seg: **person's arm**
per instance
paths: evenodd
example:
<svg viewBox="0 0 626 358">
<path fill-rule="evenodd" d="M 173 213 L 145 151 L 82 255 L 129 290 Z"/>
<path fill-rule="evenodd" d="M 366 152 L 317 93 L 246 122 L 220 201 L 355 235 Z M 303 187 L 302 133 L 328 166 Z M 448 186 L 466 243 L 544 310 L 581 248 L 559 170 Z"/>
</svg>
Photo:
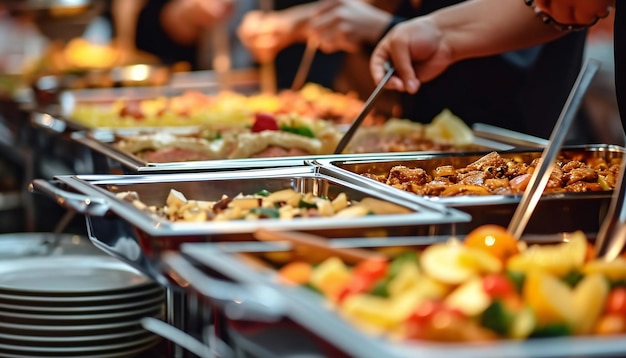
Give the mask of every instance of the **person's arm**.
<svg viewBox="0 0 626 358">
<path fill-rule="evenodd" d="M 135 0 L 131 1 L 125 0 L 113 0 L 111 7 L 111 11 L 115 26 L 115 31 L 116 45 L 125 50 L 135 50 L 135 43 L 137 23 L 137 19 L 142 9 L 145 5 L 146 0 Z"/>
<path fill-rule="evenodd" d="M 182 45 L 190 45 L 195 44 L 204 29 L 212 25 L 229 16 L 232 12 L 234 4 L 232 0 L 174 0 L 167 3 L 163 8 L 160 18 L 160 24 L 171 39 Z"/>
<path fill-rule="evenodd" d="M 377 8 L 364 1 L 346 0 L 325 0 L 319 2 L 315 16 L 310 19 L 311 32 L 317 39 L 321 50 L 328 53 L 340 51 L 355 52 L 361 45 L 375 44 L 388 29 L 388 25 L 392 22 L 392 15 L 388 12 Z"/>
<path fill-rule="evenodd" d="M 309 21 L 316 12 L 317 2 L 312 2 L 293 6 L 280 10 L 270 12 L 266 12 L 258 10 L 248 12 L 244 17 L 237 31 L 238 36 L 246 48 L 254 55 L 256 59 L 262 62 L 272 61 L 278 52 L 291 44 L 306 42 L 309 32 Z"/>
<path fill-rule="evenodd" d="M 396 76 L 392 77 L 386 87 L 411 93 L 417 92 L 421 82 L 429 81 L 439 75 L 450 65 L 464 59 L 487 56 L 531 46 L 549 41 L 565 34 L 544 23 L 536 17 L 534 11 L 525 4 L 523 0 L 473 0 L 442 9 L 429 15 L 404 22 L 394 27 L 379 43 L 371 57 L 370 66 L 374 81 L 379 82 L 384 75 L 383 64 L 388 61 L 392 62 L 396 70 Z"/>
<path fill-rule="evenodd" d="M 560 0 L 556 1 L 546 0 L 536 0 L 530 5 L 550 16 L 552 20 L 565 25 L 590 25 L 596 23 L 599 19 L 607 17 L 610 13 L 612 8 L 615 4 L 615 0 Z"/>
</svg>

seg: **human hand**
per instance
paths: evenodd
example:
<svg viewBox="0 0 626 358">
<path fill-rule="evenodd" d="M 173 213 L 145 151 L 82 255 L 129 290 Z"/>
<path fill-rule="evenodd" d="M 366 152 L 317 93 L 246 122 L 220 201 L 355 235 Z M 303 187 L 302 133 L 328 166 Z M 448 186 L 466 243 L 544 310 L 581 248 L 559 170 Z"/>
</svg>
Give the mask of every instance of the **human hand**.
<svg viewBox="0 0 626 358">
<path fill-rule="evenodd" d="M 428 17 L 420 17 L 396 25 L 378 44 L 371 57 L 370 68 L 374 81 L 378 84 L 385 74 L 384 65 L 389 60 L 395 68 L 396 74 L 389 81 L 386 86 L 388 88 L 411 93 L 416 93 L 423 82 L 431 80 L 439 75 L 453 62 L 452 51 L 444 41 L 441 31 L 433 20 Z"/>
<path fill-rule="evenodd" d="M 251 11 L 246 14 L 237 30 L 237 33 L 242 43 L 252 54 L 258 61 L 263 62 L 272 61 L 278 52 L 294 42 L 294 33 L 296 25 L 293 20 L 288 14 L 281 12 L 265 12 L 256 10 Z"/>
<path fill-rule="evenodd" d="M 185 16 L 180 18 L 181 21 L 190 21 L 195 25 L 201 27 L 211 26 L 218 22 L 231 16 L 234 10 L 234 0 L 175 0 L 180 3 L 181 13 Z"/>
<path fill-rule="evenodd" d="M 330 53 L 338 51 L 355 52 L 362 43 L 374 43 L 379 40 L 388 23 L 391 21 L 392 15 L 371 5 L 366 2 L 357 0 L 321 0 L 317 8 L 316 15 L 309 21 L 309 29 L 312 35 L 316 37 L 319 44 L 319 48 L 324 52 Z"/>
<path fill-rule="evenodd" d="M 534 0 L 534 6 L 548 15 L 561 24 L 574 25 L 587 25 L 592 24 L 600 18 L 607 17 L 616 0 Z"/>
</svg>

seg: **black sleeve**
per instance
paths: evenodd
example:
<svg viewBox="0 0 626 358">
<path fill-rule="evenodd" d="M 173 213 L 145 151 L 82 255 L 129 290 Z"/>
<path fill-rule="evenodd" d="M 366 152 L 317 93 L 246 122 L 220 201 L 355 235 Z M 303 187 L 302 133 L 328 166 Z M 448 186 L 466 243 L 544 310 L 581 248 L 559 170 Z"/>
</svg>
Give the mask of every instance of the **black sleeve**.
<svg viewBox="0 0 626 358">
<path fill-rule="evenodd" d="M 136 43 L 137 48 L 155 55 L 165 64 L 172 64 L 178 62 L 185 61 L 190 63 L 193 69 L 197 69 L 197 48 L 194 46 L 186 46 L 179 44 L 172 40 L 163 28 L 161 24 L 160 17 L 164 7 L 170 1 L 166 0 L 149 0 L 139 15 L 137 24 Z"/>
</svg>

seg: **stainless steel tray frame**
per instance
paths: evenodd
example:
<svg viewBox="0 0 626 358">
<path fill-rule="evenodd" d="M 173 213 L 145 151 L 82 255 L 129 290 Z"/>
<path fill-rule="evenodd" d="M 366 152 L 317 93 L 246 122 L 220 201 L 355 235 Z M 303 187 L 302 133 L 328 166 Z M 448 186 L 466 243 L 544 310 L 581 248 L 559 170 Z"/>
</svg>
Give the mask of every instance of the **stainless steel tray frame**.
<svg viewBox="0 0 626 358">
<path fill-rule="evenodd" d="M 338 156 L 334 154 L 269 158 L 229 159 L 200 161 L 159 163 L 149 162 L 131 153 L 121 151 L 112 144 L 116 133 L 125 134 L 166 130 L 161 128 L 132 128 L 110 129 L 105 128 L 76 131 L 70 135 L 73 140 L 89 148 L 95 153 L 101 154 L 105 158 L 119 165 L 129 173 L 159 173 L 212 170 L 281 167 L 287 166 L 302 165 L 304 161 L 327 160 L 342 158 L 363 157 L 370 157 L 374 155 L 386 156 L 403 155 L 417 155 L 429 152 L 379 153 L 349 154 Z M 474 144 L 489 150 L 496 150 L 505 151 L 515 148 L 509 144 L 486 138 L 476 137 Z M 173 130 L 189 131 L 194 128 L 174 128 Z M 104 166 L 99 172 L 110 171 L 110 167 Z"/>
<path fill-rule="evenodd" d="M 390 168 L 396 165 L 404 165 L 408 167 L 420 167 L 430 172 L 438 166 L 451 164 L 457 167 L 462 167 L 482 157 L 486 153 L 422 153 L 415 155 L 401 155 L 393 157 L 374 156 L 357 158 L 334 158 L 316 160 L 310 164 L 328 169 L 332 173 L 344 175 L 357 182 L 368 183 L 378 188 L 390 188 L 406 200 L 425 199 L 469 213 L 473 220 L 464 227 L 458 227 L 462 232 L 466 232 L 479 225 L 489 223 L 507 226 L 522 195 L 461 196 L 455 197 L 423 197 L 400 190 L 360 175 L 364 173 L 380 174 L 388 172 Z M 596 233 L 610 203 L 612 192 L 591 192 L 587 193 L 563 193 L 543 195 L 527 228 L 527 232 L 539 234 L 579 230 Z M 626 149 L 620 146 L 599 144 L 593 145 L 567 146 L 561 152 L 568 155 L 583 154 L 587 156 L 609 159 L 620 158 L 626 153 Z M 516 157 L 527 162 L 541 156 L 541 149 L 515 149 L 498 153 L 506 157 Z"/>
<path fill-rule="evenodd" d="M 33 190 L 42 192 L 52 197 L 60 204 L 72 210 L 87 215 L 91 233 L 95 239 L 108 248 L 109 252 L 128 261 L 139 260 L 136 264 L 144 265 L 145 258 L 157 261 L 163 252 L 178 249 L 182 242 L 200 242 L 230 240 L 250 240 L 254 231 L 261 227 L 278 230 L 295 230 L 313 232 L 330 237 L 344 237 L 380 235 L 393 236 L 437 232 L 452 233 L 457 222 L 470 221 L 469 215 L 425 200 L 404 201 L 393 191 L 386 189 L 380 190 L 368 184 L 356 184 L 343 175 L 332 175 L 327 169 L 310 166 L 300 167 L 202 173 L 139 175 L 129 176 L 94 175 L 78 176 L 57 176 L 56 183 L 63 188 L 53 186 L 49 181 L 35 180 L 32 184 Z M 354 218 L 315 218 L 288 220 L 270 219 L 250 221 L 211 222 L 195 223 L 173 222 L 153 216 L 116 197 L 115 192 L 136 190 L 143 202 L 149 205 L 163 205 L 171 188 L 181 191 L 190 199 L 205 200 L 214 200 L 225 194 L 233 196 L 239 193 L 252 193 L 262 189 L 274 191 L 286 188 L 332 197 L 340 192 L 346 192 L 351 199 L 356 200 L 368 196 L 392 202 L 410 209 L 408 214 L 378 215 Z M 97 221 L 107 214 L 126 224 L 127 228 L 124 235 L 117 235 L 110 220 L 101 225 Z M 134 234 L 143 252 L 137 252 L 137 244 L 132 244 Z M 96 231 L 107 228 L 109 233 L 101 234 Z"/>
<path fill-rule="evenodd" d="M 597 356 L 622 356 L 626 350 L 626 340 L 623 335 L 599 337 L 586 336 L 551 338 L 522 341 L 505 340 L 486 344 L 467 344 L 457 343 L 447 344 L 428 342 L 393 341 L 384 337 L 370 336 L 360 331 L 344 320 L 326 304 L 324 299 L 304 288 L 281 285 L 275 278 L 275 271 L 260 265 L 252 265 L 250 260 L 244 260 L 237 256 L 241 253 L 283 252 L 291 249 L 290 244 L 281 242 L 267 243 L 203 243 L 199 244 L 187 243 L 182 245 L 181 254 L 172 254 L 165 262 L 188 260 L 198 267 L 209 269 L 235 283 L 231 286 L 225 285 L 223 291 L 237 292 L 237 297 L 232 297 L 231 302 L 237 301 L 238 305 L 247 305 L 246 295 L 256 292 L 261 292 L 260 285 L 269 298 L 273 295 L 276 299 L 273 303 L 266 303 L 265 310 L 268 315 L 280 314 L 309 330 L 351 356 L 367 358 L 388 357 L 490 357 L 531 358 Z M 374 247 L 405 246 L 422 246 L 441 241 L 443 237 L 415 237 L 413 238 L 394 238 L 358 240 L 330 239 L 328 244 L 335 247 Z M 535 237 L 531 239 L 550 242 L 560 240 L 558 235 Z M 189 289 L 198 292 L 211 292 L 210 288 L 197 287 L 189 280 Z M 206 282 L 224 283 L 213 277 Z M 222 294 L 220 300 L 224 305 L 229 303 Z M 249 303 L 255 303 L 254 297 L 249 297 Z M 184 277 L 188 277 L 185 272 L 180 272 Z"/>
</svg>

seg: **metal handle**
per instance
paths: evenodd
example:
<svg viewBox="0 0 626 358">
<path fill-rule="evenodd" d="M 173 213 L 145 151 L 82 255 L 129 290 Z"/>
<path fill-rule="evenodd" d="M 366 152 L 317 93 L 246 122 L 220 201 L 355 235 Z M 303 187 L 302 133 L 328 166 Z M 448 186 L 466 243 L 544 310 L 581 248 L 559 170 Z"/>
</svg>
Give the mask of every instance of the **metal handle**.
<svg viewBox="0 0 626 358">
<path fill-rule="evenodd" d="M 61 189 L 50 182 L 42 179 L 34 179 L 29 185 L 29 191 L 35 193 L 40 193 L 48 196 L 52 198 L 60 205 L 68 209 L 84 215 L 97 216 L 105 216 L 110 209 L 110 204 L 105 198 L 90 198 L 84 195 L 71 192 Z"/>
<path fill-rule="evenodd" d="M 149 317 L 145 317 L 140 320 L 143 328 L 181 346 L 190 352 L 198 356 L 203 358 L 216 356 L 211 349 L 200 341 L 183 331 L 177 328 L 155 318 Z"/>
<path fill-rule="evenodd" d="M 66 122 L 51 115 L 47 113 L 36 112 L 31 114 L 31 124 L 41 129 L 43 129 L 56 134 L 63 134 L 67 131 L 67 127 L 68 127 Z"/>
<path fill-rule="evenodd" d="M 173 253 L 164 254 L 163 261 L 177 278 L 182 278 L 191 287 L 204 296 L 215 301 L 222 306 L 225 314 L 229 318 L 235 320 L 246 320 L 262 322 L 274 322 L 284 317 L 286 312 L 286 303 L 281 295 L 275 289 L 259 284 L 246 285 L 233 283 L 213 278 L 198 269 L 181 255 Z"/>
<path fill-rule="evenodd" d="M 476 136 L 496 141 L 514 145 L 520 147 L 543 148 L 550 144 L 548 140 L 534 136 L 495 126 L 483 123 L 475 123 L 471 126 L 473 131 Z"/>
<path fill-rule="evenodd" d="M 626 243 L 626 188 L 624 188 L 624 180 L 626 168 L 626 157 L 623 157 L 620 170 L 609 209 L 607 215 L 604 220 L 597 235 L 595 243 L 595 250 L 596 257 L 609 261 L 613 260 L 620 254 Z"/>
</svg>

